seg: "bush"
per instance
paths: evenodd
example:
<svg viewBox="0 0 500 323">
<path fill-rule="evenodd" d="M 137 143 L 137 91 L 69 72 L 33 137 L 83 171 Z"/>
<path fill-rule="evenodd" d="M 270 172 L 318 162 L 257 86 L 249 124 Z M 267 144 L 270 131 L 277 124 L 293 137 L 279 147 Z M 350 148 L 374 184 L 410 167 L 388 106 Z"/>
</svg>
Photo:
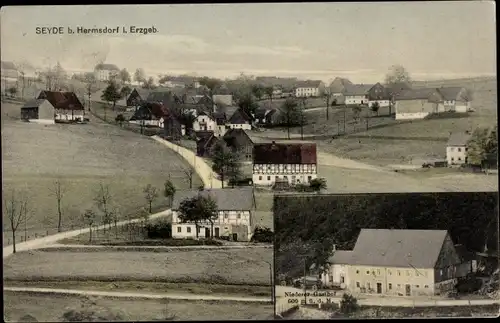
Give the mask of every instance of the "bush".
<svg viewBox="0 0 500 323">
<path fill-rule="evenodd" d="M 355 297 L 349 294 L 345 293 L 344 293 L 340 303 L 340 311 L 344 314 L 348 315 L 353 313 L 359 310 L 359 306 Z"/>
<path fill-rule="evenodd" d="M 164 222 L 160 222 L 162 223 L 148 223 L 146 226 L 147 238 L 152 239 L 166 239 L 171 238 L 172 235 L 171 224 Z"/>
<path fill-rule="evenodd" d="M 251 239 L 251 242 L 255 242 L 272 243 L 274 242 L 274 234 L 269 228 L 261 227 L 256 227 L 254 231 L 254 233 Z"/>
<path fill-rule="evenodd" d="M 301 184 L 296 184 L 294 187 L 297 192 L 309 192 L 311 191 L 311 187 L 309 185 Z"/>
</svg>

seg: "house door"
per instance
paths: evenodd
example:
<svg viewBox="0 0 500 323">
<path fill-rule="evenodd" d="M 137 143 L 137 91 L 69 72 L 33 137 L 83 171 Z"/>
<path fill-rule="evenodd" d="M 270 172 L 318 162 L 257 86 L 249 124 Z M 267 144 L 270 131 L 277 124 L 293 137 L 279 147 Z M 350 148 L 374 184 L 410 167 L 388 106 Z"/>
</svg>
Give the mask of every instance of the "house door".
<svg viewBox="0 0 500 323">
<path fill-rule="evenodd" d="M 381 283 L 377 283 L 377 293 L 380 294 L 382 293 L 382 284 Z"/>
<path fill-rule="evenodd" d="M 405 288 L 406 292 L 406 296 L 411 296 L 411 286 L 410 284 L 406 284 Z"/>
<path fill-rule="evenodd" d="M 205 237 L 208 237 L 206 238 L 210 237 L 210 229 L 209 228 L 205 228 Z"/>
<path fill-rule="evenodd" d="M 238 241 L 237 237 L 237 233 L 233 233 L 232 236 L 232 240 L 234 241 Z"/>
<path fill-rule="evenodd" d="M 218 237 L 220 236 L 220 230 L 217 226 L 215 229 L 215 237 L 219 238 Z"/>
</svg>

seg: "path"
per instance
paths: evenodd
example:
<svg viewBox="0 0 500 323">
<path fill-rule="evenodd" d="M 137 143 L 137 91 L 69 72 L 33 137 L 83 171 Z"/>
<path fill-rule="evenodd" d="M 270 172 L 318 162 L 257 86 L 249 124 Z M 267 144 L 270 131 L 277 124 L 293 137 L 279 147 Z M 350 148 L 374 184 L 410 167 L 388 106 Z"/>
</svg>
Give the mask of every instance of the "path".
<svg viewBox="0 0 500 323">
<path fill-rule="evenodd" d="M 222 183 L 216 176 L 209 165 L 205 161 L 204 159 L 199 157 L 193 152 L 185 148 L 157 136 L 152 136 L 151 138 L 171 149 L 175 151 L 191 165 L 198 175 L 202 180 L 205 188 L 222 188 Z"/>
<path fill-rule="evenodd" d="M 80 229 L 58 233 L 56 234 L 20 243 L 16 243 L 16 252 L 26 251 L 29 250 L 42 248 L 53 244 L 62 239 L 75 237 L 82 234 L 89 232 L 89 228 L 83 228 L 85 229 Z M 150 219 L 154 219 L 170 215 L 170 209 L 150 215 Z M 13 245 L 8 246 L 3 248 L 3 257 L 4 259 L 9 256 L 13 253 Z M 138 218 L 136 219 L 126 220 L 118 222 L 116 226 L 121 226 L 130 223 L 136 223 L 142 221 L 142 218 Z M 95 230 L 101 230 L 105 227 L 102 225 L 92 229 Z"/>
<path fill-rule="evenodd" d="M 91 296 L 109 297 L 128 298 L 153 299 L 169 299 L 184 300 L 199 301 L 197 300 L 206 301 L 225 301 L 240 302 L 263 303 L 271 303 L 270 298 L 258 297 L 244 297 L 226 296 L 220 295 L 216 296 L 206 295 L 184 294 L 166 293 L 159 294 L 147 293 L 118 292 L 100 291 L 65 289 L 39 288 L 25 287 L 4 287 L 4 291 L 33 293 L 56 294 Z"/>
</svg>

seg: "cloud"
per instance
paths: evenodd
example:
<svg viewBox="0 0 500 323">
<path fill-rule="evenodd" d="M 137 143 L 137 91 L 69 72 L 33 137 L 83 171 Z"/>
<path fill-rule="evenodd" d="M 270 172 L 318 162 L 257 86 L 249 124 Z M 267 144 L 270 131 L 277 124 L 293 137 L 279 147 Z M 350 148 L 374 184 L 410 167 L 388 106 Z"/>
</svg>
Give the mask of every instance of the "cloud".
<svg viewBox="0 0 500 323">
<path fill-rule="evenodd" d="M 225 53 L 231 55 L 263 55 L 276 56 L 299 57 L 304 56 L 309 54 L 312 52 L 296 47 L 280 47 L 282 46 L 274 47 L 255 46 L 249 45 L 237 45 L 229 48 Z"/>
</svg>

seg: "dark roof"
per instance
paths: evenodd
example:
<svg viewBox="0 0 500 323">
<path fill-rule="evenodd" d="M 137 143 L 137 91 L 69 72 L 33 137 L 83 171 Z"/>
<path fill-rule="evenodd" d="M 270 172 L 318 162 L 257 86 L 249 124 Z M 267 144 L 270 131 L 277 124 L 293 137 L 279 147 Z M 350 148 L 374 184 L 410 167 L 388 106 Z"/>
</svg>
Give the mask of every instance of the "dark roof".
<svg viewBox="0 0 500 323">
<path fill-rule="evenodd" d="M 253 154 L 253 164 L 317 164 L 316 149 L 316 144 L 312 143 L 305 143 L 285 144 L 272 142 L 274 143 L 262 143 L 254 145 Z"/>
<path fill-rule="evenodd" d="M 456 132 L 458 133 L 453 133 L 451 134 L 447 144 L 447 146 L 466 146 L 472 135 L 470 133 L 462 132 Z"/>
<path fill-rule="evenodd" d="M 475 256 L 474 252 L 468 250 L 465 246 L 460 244 L 456 244 L 455 247 L 455 249 L 461 260 L 464 262 L 472 260 L 476 257 Z"/>
<path fill-rule="evenodd" d="M 95 66 L 94 70 L 102 70 L 115 71 L 119 71 L 119 68 L 115 65 L 114 64 L 100 63 Z"/>
<path fill-rule="evenodd" d="M 133 89 L 138 93 L 141 98 L 141 99 L 146 100 L 151 92 L 152 92 L 152 90 L 143 88 L 141 87 L 137 87 Z"/>
<path fill-rule="evenodd" d="M 46 101 L 45 99 L 32 99 L 24 104 L 22 108 L 34 108 L 39 107 L 42 103 Z"/>
<path fill-rule="evenodd" d="M 70 92 L 50 91 L 42 90 L 39 95 L 37 99 L 47 99 L 52 105 L 55 109 L 70 110 L 84 110 L 84 107 L 74 92 Z"/>
<path fill-rule="evenodd" d="M 398 83 L 386 84 L 384 86 L 390 95 L 396 95 L 403 91 L 409 90 L 412 88 L 410 84 L 405 82 L 396 82 Z"/>
<path fill-rule="evenodd" d="M 232 114 L 228 121 L 228 123 L 233 124 L 243 124 L 247 122 L 251 122 L 251 117 L 246 114 L 242 109 L 238 109 Z"/>
<path fill-rule="evenodd" d="M 225 113 L 223 112 L 216 112 L 212 113 L 212 118 L 216 120 L 217 125 L 225 125 L 227 121 L 227 118 Z"/>
<path fill-rule="evenodd" d="M 334 251 L 333 255 L 328 258 L 328 263 L 333 264 L 348 264 L 350 263 L 353 252 L 354 251 L 344 250 L 337 250 L 335 251 Z"/>
<path fill-rule="evenodd" d="M 247 137 L 252 143 L 252 139 L 251 138 L 245 130 L 241 129 L 230 129 L 224 134 L 223 139 L 226 140 L 230 140 L 236 137 L 237 136 L 243 136 Z"/>
<path fill-rule="evenodd" d="M 346 91 L 345 95 L 366 95 L 369 90 L 375 85 L 373 84 L 347 84 L 345 85 Z"/>
<path fill-rule="evenodd" d="M 441 94 L 442 95 L 444 100 L 448 101 L 457 99 L 459 94 L 464 88 L 460 87 L 440 87 L 442 88 L 438 88 L 438 90 Z"/>
<path fill-rule="evenodd" d="M 211 137 L 214 133 L 213 131 L 197 131 L 196 130 L 195 135 L 197 139 L 197 140 L 204 139 L 206 140 L 207 139 Z"/>
<path fill-rule="evenodd" d="M 300 81 L 295 84 L 295 88 L 318 88 L 322 82 L 321 80 L 306 80 L 304 81 Z"/>
<path fill-rule="evenodd" d="M 167 90 L 156 90 L 150 92 L 145 100 L 148 102 L 154 102 L 168 104 L 174 102 L 174 98 L 171 92 Z"/>
<path fill-rule="evenodd" d="M 365 265 L 370 266 L 395 267 L 434 268 L 437 261 L 443 245 L 448 234 L 446 230 L 422 230 L 378 229 L 361 229 L 350 260 L 350 265 Z"/>
<path fill-rule="evenodd" d="M 4 69 L 7 70 L 17 70 L 17 69 L 14 63 L 9 61 L 1 61 L 1 69 L 4 70 Z"/>
<path fill-rule="evenodd" d="M 395 96 L 395 100 L 427 100 L 436 89 L 432 88 L 421 88 L 419 89 L 415 89 L 403 90 L 397 94 Z"/>
<path fill-rule="evenodd" d="M 254 200 L 252 188 L 226 188 L 222 189 L 206 189 L 202 191 L 196 190 L 179 191 L 175 194 L 172 206 L 172 210 L 177 210 L 183 200 L 195 197 L 199 194 L 206 197 L 210 196 L 217 204 L 218 210 L 227 211 L 235 210 L 236 211 L 243 211 L 252 210 L 254 207 Z"/>
</svg>

